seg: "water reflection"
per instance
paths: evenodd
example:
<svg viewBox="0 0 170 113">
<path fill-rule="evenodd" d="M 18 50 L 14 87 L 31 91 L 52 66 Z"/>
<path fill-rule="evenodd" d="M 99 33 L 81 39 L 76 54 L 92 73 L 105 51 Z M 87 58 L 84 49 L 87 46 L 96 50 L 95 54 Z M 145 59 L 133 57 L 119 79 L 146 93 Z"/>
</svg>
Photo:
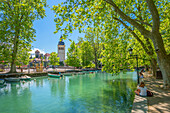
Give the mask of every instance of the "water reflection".
<svg viewBox="0 0 170 113">
<path fill-rule="evenodd" d="M 15 109 L 17 112 L 23 112 L 25 109 L 29 112 L 58 112 L 62 113 L 69 112 L 108 112 L 129 112 L 131 108 L 134 95 L 133 91 L 135 90 L 136 86 L 136 81 L 132 80 L 133 72 L 126 75 L 114 76 L 109 75 L 111 74 L 101 73 L 90 73 L 92 74 L 81 75 L 67 76 L 63 78 L 50 78 L 44 77 L 40 78 L 36 78 L 36 80 L 28 81 L 24 83 L 20 82 L 21 83 L 9 83 L 6 87 L 0 88 L 0 112 L 4 112 L 6 110 L 10 107 L 9 111 L 6 112 L 10 112 Z"/>
<path fill-rule="evenodd" d="M 120 109 L 126 112 L 129 112 L 132 106 L 132 101 L 130 100 L 133 100 L 134 96 L 134 92 L 133 92 L 135 89 L 136 83 L 134 82 L 130 79 L 124 80 L 126 79 L 118 79 L 114 81 L 110 80 L 106 81 L 108 85 L 109 88 L 105 89 L 102 89 L 102 91 L 103 95 L 106 95 L 104 96 L 102 96 L 102 102 L 103 102 L 105 106 L 112 106 L 113 110 L 113 112 L 117 112 L 121 110 Z"/>
<path fill-rule="evenodd" d="M 3 113 L 4 111 L 8 113 L 11 113 L 15 111 L 16 112 L 26 112 L 26 109 L 28 112 L 31 108 L 31 103 L 32 105 L 31 99 L 31 95 L 32 97 L 30 90 L 30 82 L 22 83 L 23 82 L 19 83 L 21 82 L 17 83 L 7 83 L 7 86 L 6 86 L 2 88 L 0 88 L 0 101 L 1 99 L 0 106 L 0 112 L 2 112 Z M 18 106 L 21 106 L 19 110 L 18 107 Z"/>
<path fill-rule="evenodd" d="M 44 79 L 38 77 L 34 79 L 35 83 L 36 83 L 36 87 L 43 87 L 44 81 Z M 44 77 L 42 78 L 46 78 L 48 77 Z"/>
</svg>

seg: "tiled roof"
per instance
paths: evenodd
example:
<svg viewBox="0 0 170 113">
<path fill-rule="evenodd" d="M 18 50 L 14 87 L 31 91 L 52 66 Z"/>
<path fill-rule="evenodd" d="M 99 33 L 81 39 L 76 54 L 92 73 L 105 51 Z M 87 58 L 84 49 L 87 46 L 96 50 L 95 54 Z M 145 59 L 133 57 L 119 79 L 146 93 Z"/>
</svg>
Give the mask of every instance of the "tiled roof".
<svg viewBox="0 0 170 113">
<path fill-rule="evenodd" d="M 36 50 L 35 53 L 40 53 L 40 51 L 38 50 Z"/>
<path fill-rule="evenodd" d="M 47 53 L 43 56 L 51 56 L 49 55 L 51 54 Z"/>
</svg>

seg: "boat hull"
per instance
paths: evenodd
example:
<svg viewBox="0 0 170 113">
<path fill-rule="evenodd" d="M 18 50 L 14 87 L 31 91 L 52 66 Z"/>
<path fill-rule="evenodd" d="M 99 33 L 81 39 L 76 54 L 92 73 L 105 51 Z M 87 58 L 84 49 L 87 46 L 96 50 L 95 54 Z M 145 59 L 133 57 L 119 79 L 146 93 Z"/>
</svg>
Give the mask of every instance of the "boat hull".
<svg viewBox="0 0 170 113">
<path fill-rule="evenodd" d="M 31 77 L 26 75 L 25 76 L 21 76 L 20 79 L 21 80 L 31 80 Z"/>
<path fill-rule="evenodd" d="M 48 74 L 49 78 L 50 77 L 60 78 L 61 76 L 60 75 Z"/>
<path fill-rule="evenodd" d="M 31 78 L 20 78 L 20 80 L 31 80 Z"/>
<path fill-rule="evenodd" d="M 19 82 L 21 80 L 18 78 L 5 78 L 5 81 L 12 82 Z"/>
</svg>

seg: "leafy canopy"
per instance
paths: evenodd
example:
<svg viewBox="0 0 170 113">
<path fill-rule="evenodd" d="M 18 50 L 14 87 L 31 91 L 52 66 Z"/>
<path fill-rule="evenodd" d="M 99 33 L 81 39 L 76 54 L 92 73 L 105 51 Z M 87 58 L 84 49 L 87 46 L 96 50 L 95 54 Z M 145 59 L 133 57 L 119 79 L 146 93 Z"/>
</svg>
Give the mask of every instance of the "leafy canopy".
<svg viewBox="0 0 170 113">
<path fill-rule="evenodd" d="M 6 56 L 12 56 L 10 57 L 9 58 L 9 62 L 11 62 L 11 72 L 16 72 L 16 70 L 14 68 L 18 57 L 20 60 L 20 54 L 22 50 L 23 49 L 27 51 L 31 48 L 31 43 L 36 40 L 34 39 L 35 35 L 35 29 L 33 29 L 33 24 L 34 20 L 42 18 L 45 16 L 45 11 L 44 7 L 46 7 L 46 0 L 6 0 L 2 2 L 0 2 L 0 41 L 10 45 L 12 45 L 9 47 L 10 51 L 6 52 L 7 49 L 5 49 L 1 52 L 6 54 L 3 55 Z"/>
<path fill-rule="evenodd" d="M 59 65 L 59 62 L 60 58 L 59 58 L 57 53 L 56 52 L 52 52 L 50 55 L 49 59 L 50 63 L 50 64 L 54 66 Z"/>
<path fill-rule="evenodd" d="M 67 59 L 65 61 L 67 65 L 76 67 L 80 67 L 81 66 L 80 63 L 79 52 L 78 48 L 75 43 L 74 41 L 73 41 L 70 46 L 70 48 L 68 48 L 67 57 Z"/>
</svg>

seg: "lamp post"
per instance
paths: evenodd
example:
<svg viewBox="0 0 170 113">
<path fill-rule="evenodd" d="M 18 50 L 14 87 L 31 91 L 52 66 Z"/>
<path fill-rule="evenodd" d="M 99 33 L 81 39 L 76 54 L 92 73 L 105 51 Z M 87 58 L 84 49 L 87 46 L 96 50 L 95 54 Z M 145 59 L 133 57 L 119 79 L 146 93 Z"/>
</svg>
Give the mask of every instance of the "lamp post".
<svg viewBox="0 0 170 113">
<path fill-rule="evenodd" d="M 28 69 L 28 74 L 30 74 L 30 62 L 29 60 Z"/>
<path fill-rule="evenodd" d="M 128 49 L 129 51 L 130 56 L 135 56 L 137 63 L 137 79 L 139 85 L 139 76 L 138 63 L 138 55 L 132 55 L 132 53 L 133 49 L 131 47 Z"/>
<path fill-rule="evenodd" d="M 35 73 L 36 63 L 35 65 L 36 61 L 34 59 L 33 63 L 34 61 L 34 71 Z"/>
</svg>

